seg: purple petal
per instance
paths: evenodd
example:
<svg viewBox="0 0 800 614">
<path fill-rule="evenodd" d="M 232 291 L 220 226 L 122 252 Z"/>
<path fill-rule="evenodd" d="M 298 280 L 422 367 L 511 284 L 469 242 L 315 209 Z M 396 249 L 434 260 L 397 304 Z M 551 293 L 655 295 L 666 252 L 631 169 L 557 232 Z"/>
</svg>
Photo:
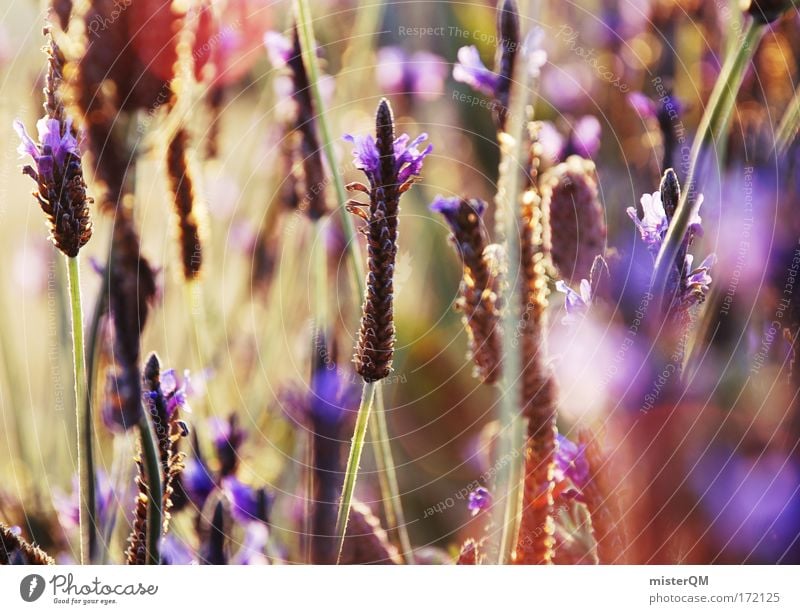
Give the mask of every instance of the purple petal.
<svg viewBox="0 0 800 614">
<path fill-rule="evenodd" d="M 469 493 L 468 502 L 468 508 L 471 512 L 472 516 L 474 516 L 490 507 L 492 499 L 490 491 L 483 487 L 479 487 Z"/>
<path fill-rule="evenodd" d="M 283 68 L 292 56 L 293 46 L 290 40 L 282 34 L 274 31 L 269 31 L 264 34 L 263 40 L 269 60 L 275 68 Z"/>
<path fill-rule="evenodd" d="M 379 171 L 380 161 L 380 156 L 374 138 L 370 135 L 345 135 L 344 139 L 354 144 L 354 148 L 352 152 L 355 166 L 369 175 L 374 175 Z"/>
<path fill-rule="evenodd" d="M 481 60 L 477 47 L 473 46 L 459 48 L 458 55 L 458 62 L 453 69 L 453 78 L 457 81 L 464 83 L 476 90 L 493 97 L 499 82 L 499 75 L 493 72 L 486 67 Z"/>
<path fill-rule="evenodd" d="M 587 115 L 580 118 L 574 125 L 572 135 L 572 140 L 573 150 L 582 157 L 592 159 L 597 153 L 600 146 L 600 140 L 602 129 L 599 121 L 595 116 Z"/>
<path fill-rule="evenodd" d="M 23 157 L 27 155 L 31 156 L 34 160 L 38 160 L 39 154 L 38 148 L 27 132 L 25 126 L 19 119 L 15 119 L 13 122 L 14 129 L 21 141 L 17 150 L 20 156 Z"/>
<path fill-rule="evenodd" d="M 645 119 L 652 119 L 656 117 L 656 105 L 652 100 L 640 92 L 632 92 L 627 96 L 627 101 L 640 116 Z"/>
<path fill-rule="evenodd" d="M 242 523 L 257 521 L 268 523 L 272 499 L 265 489 L 256 489 L 247 485 L 232 476 L 223 480 L 223 488 L 229 495 L 233 504 L 232 513 L 235 519 Z"/>
<path fill-rule="evenodd" d="M 412 56 L 408 66 L 413 93 L 422 100 L 427 101 L 437 100 L 443 94 L 445 81 L 447 73 L 447 64 L 440 56 L 426 51 L 419 51 Z"/>
<path fill-rule="evenodd" d="M 404 93 L 406 88 L 406 76 L 405 67 L 406 55 L 402 48 L 393 46 L 391 47 L 384 47 L 379 50 L 377 54 L 377 60 L 376 75 L 378 83 L 382 91 L 391 94 L 397 94 Z"/>
</svg>

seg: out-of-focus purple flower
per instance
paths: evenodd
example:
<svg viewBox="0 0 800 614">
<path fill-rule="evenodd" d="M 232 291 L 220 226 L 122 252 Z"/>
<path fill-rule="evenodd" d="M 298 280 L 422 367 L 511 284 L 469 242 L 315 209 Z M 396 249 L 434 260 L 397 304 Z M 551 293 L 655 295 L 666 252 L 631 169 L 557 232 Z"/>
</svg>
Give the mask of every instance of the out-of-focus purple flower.
<svg viewBox="0 0 800 614">
<path fill-rule="evenodd" d="M 553 165 L 564 161 L 571 155 L 577 155 L 591 160 L 599 151 L 602 128 L 598 119 L 591 115 L 586 115 L 579 118 L 572 123 L 569 134 L 565 137 L 551 122 L 544 121 L 539 124 L 538 140 L 542 147 L 542 155 L 550 161 Z"/>
<path fill-rule="evenodd" d="M 41 296 L 47 288 L 48 280 L 48 265 L 52 254 L 51 249 L 44 240 L 37 236 L 28 239 L 11 253 L 14 254 L 11 267 L 15 284 L 25 295 L 36 296 Z"/>
<path fill-rule="evenodd" d="M 186 542 L 175 537 L 172 533 L 169 533 L 162 538 L 160 549 L 160 553 L 163 565 L 196 565 L 199 563 L 195 554 Z"/>
<path fill-rule="evenodd" d="M 777 451 L 767 451 L 756 457 L 723 444 L 713 443 L 710 449 L 697 459 L 689 459 L 688 482 L 710 522 L 709 532 L 724 554 L 728 553 L 740 563 L 797 563 L 800 556 L 800 546 L 796 540 L 800 530 L 800 467 L 795 459 Z"/>
<path fill-rule="evenodd" d="M 641 92 L 630 92 L 627 97 L 627 101 L 633 108 L 639 116 L 645 119 L 652 119 L 656 117 L 657 108 L 654 101 Z"/>
<path fill-rule="evenodd" d="M 533 27 L 526 36 L 523 44 L 522 55 L 527 63 L 527 70 L 530 76 L 537 79 L 541 75 L 541 70 L 547 62 L 548 54 L 543 48 L 544 30 L 539 27 Z"/>
<path fill-rule="evenodd" d="M 338 425 L 354 407 L 357 402 L 357 388 L 345 382 L 336 369 L 321 368 L 317 370 L 313 377 L 309 398 L 310 417 L 313 424 L 319 425 L 323 424 L 332 427 Z"/>
<path fill-rule="evenodd" d="M 21 142 L 17 150 L 21 157 L 28 155 L 34 160 L 38 176 L 44 178 L 44 183 L 51 183 L 54 179 L 54 170 L 59 170 L 58 174 L 62 176 L 70 154 L 80 159 L 80 154 L 77 141 L 72 132 L 71 126 L 72 120 L 68 116 L 64 122 L 64 134 L 61 133 L 61 122 L 57 119 L 45 117 L 37 120 L 37 127 L 39 144 L 35 143 L 28 134 L 22 122 L 18 119 L 13 122 L 14 128 Z"/>
<path fill-rule="evenodd" d="M 291 419 L 325 438 L 335 438 L 342 425 L 357 406 L 360 395 L 360 387 L 354 384 L 353 379 L 346 376 L 346 372 L 332 364 L 327 365 L 323 364 L 318 367 L 312 375 L 310 387 L 304 390 L 296 387 L 286 390 L 280 395 L 283 409 Z"/>
<path fill-rule="evenodd" d="M 454 65 L 453 72 L 453 77 L 456 81 L 464 83 L 476 90 L 488 96 L 494 97 L 497 87 L 500 81 L 500 76 L 489 69 L 483 64 L 477 47 L 473 46 L 466 46 L 459 49 L 457 54 L 458 62 Z"/>
<path fill-rule="evenodd" d="M 257 522 L 268 523 L 274 496 L 264 488 L 255 488 L 245 484 L 234 477 L 226 477 L 222 483 L 222 488 L 229 496 L 233 504 L 231 509 L 234 519 L 241 523 Z"/>
<path fill-rule="evenodd" d="M 117 510 L 117 498 L 112 484 L 107 474 L 102 470 L 97 470 L 95 479 L 96 515 L 98 527 L 103 531 L 107 528 Z M 76 528 L 79 524 L 79 476 L 74 476 L 72 482 L 72 492 L 68 494 L 54 494 L 54 503 L 61 525 L 66 529 Z"/>
<path fill-rule="evenodd" d="M 559 131 L 552 122 L 547 121 L 543 121 L 539 123 L 538 140 L 542 150 L 542 156 L 548 159 L 551 165 L 554 165 L 561 161 L 565 142 L 565 138 Z"/>
<path fill-rule="evenodd" d="M 592 302 L 592 294 L 590 282 L 583 278 L 580 283 L 580 293 L 576 292 L 571 288 L 562 280 L 557 281 L 555 286 L 557 291 L 565 294 L 565 306 L 566 314 L 562 321 L 563 324 L 572 324 L 580 320 L 588 311 Z"/>
<path fill-rule="evenodd" d="M 562 488 L 562 494 L 566 496 L 579 496 L 580 491 L 584 490 L 589 478 L 589 466 L 584 453 L 584 446 L 575 444 L 560 433 L 557 438 L 558 443 L 555 460 L 554 478 L 557 484 L 567 479 L 571 482 L 578 492 L 566 486 Z"/>
<path fill-rule="evenodd" d="M 291 41 L 287 37 L 280 33 L 273 31 L 269 31 L 264 34 L 263 40 L 270 63 L 276 68 L 281 68 L 285 67 L 292 56 L 293 46 Z"/>
<path fill-rule="evenodd" d="M 477 516 L 480 512 L 489 508 L 492 501 L 492 497 L 490 491 L 484 487 L 478 487 L 469 493 L 467 506 L 470 511 L 472 516 Z"/>
<path fill-rule="evenodd" d="M 675 97 L 671 95 L 666 95 L 656 101 L 639 92 L 631 92 L 627 98 L 628 102 L 641 118 L 646 119 L 657 119 L 660 121 L 664 118 L 680 115 L 683 111 L 683 104 Z"/>
<path fill-rule="evenodd" d="M 376 73 L 378 82 L 382 90 L 390 94 L 407 94 L 425 101 L 432 101 L 442 96 L 444 89 L 444 81 L 447 71 L 447 66 L 444 60 L 438 55 L 425 51 L 417 52 L 410 56 L 400 47 L 393 46 L 381 48 L 378 52 Z"/>
<path fill-rule="evenodd" d="M 235 473 L 239 463 L 239 450 L 246 437 L 246 432 L 239 426 L 237 415 L 233 412 L 228 419 L 212 418 L 210 424 L 212 439 L 220 466 L 219 471 L 220 475 L 224 477 Z"/>
<path fill-rule="evenodd" d="M 268 559 L 265 554 L 265 549 L 268 543 L 269 537 L 269 529 L 264 524 L 251 522 L 247 524 L 242 545 L 236 554 L 232 558 L 231 563 L 238 565 L 265 565 L 269 563 Z"/>
<path fill-rule="evenodd" d="M 431 143 L 421 152 L 418 147 L 429 137 L 424 132 L 412 141 L 408 135 L 404 134 L 396 138 L 394 142 L 394 152 L 398 175 L 398 181 L 401 185 L 411 178 L 420 174 L 424 158 L 433 150 Z M 380 169 L 380 158 L 374 137 L 370 134 L 363 136 L 344 135 L 345 140 L 354 144 L 353 156 L 355 166 L 366 174 L 371 181 L 379 177 Z"/>
<path fill-rule="evenodd" d="M 181 474 L 181 482 L 183 489 L 191 502 L 195 505 L 197 509 L 202 509 L 208 497 L 216 486 L 214 478 L 203 460 L 195 456 L 191 456 L 185 460 L 185 466 Z"/>
<path fill-rule="evenodd" d="M 568 143 L 568 151 L 562 155 L 565 159 L 571 155 L 575 154 L 588 159 L 594 158 L 599 149 L 602 130 L 599 120 L 594 115 L 586 115 L 579 118 L 574 125 Z"/>
</svg>

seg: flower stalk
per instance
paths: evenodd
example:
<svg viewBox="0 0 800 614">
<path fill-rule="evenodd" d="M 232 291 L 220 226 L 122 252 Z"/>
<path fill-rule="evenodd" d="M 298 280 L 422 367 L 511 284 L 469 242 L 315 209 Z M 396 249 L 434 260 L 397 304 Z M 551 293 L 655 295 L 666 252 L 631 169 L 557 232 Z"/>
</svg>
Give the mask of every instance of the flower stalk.
<svg viewBox="0 0 800 614">
<path fill-rule="evenodd" d="M 73 360 L 75 387 L 77 445 L 77 458 L 79 481 L 79 495 L 80 557 L 81 563 L 94 562 L 97 554 L 97 541 L 95 515 L 95 491 L 93 451 L 93 436 L 91 403 L 87 401 L 89 392 L 87 387 L 82 301 L 80 287 L 79 256 L 66 257 L 72 329 Z"/>
<path fill-rule="evenodd" d="M 44 29 L 48 44 L 43 48 L 49 58 L 43 91 L 45 116 L 37 121 L 37 141 L 31 137 L 20 120 L 15 120 L 14 128 L 20 140 L 18 151 L 22 157 L 30 157 L 34 163 L 23 166 L 22 172 L 35 181 L 36 189 L 33 194 L 46 218 L 52 244 L 66 256 L 70 302 L 75 388 L 75 398 L 79 492 L 80 564 L 94 561 L 97 549 L 95 513 L 92 419 L 90 404 L 86 403 L 87 393 L 86 365 L 78 255 L 80 250 L 91 239 L 92 227 L 89 211 L 91 198 L 87 196 L 77 132 L 66 112 L 59 90 L 63 80 L 64 56 L 48 29 Z"/>
<path fill-rule="evenodd" d="M 342 204 L 348 201 L 347 191 L 341 175 L 337 170 L 338 166 L 329 124 L 325 111 L 326 107 L 319 84 L 320 69 L 315 51 L 316 45 L 311 18 L 311 13 L 307 0 L 295 0 L 298 33 L 304 62 L 313 99 L 316 110 L 323 150 L 332 174 L 338 204 Z M 380 437 L 385 440 L 385 444 L 379 442 L 376 451 L 387 478 L 381 481 L 382 485 L 390 486 L 388 492 L 383 492 L 382 497 L 387 508 L 386 519 L 395 518 L 398 523 L 396 527 L 388 527 L 396 529 L 406 561 L 411 557 L 410 541 L 402 519 L 404 518 L 399 492 L 392 492 L 391 484 L 397 484 L 396 470 L 388 437 Z M 365 269 L 355 234 L 355 224 L 345 208 L 340 206 L 344 242 L 347 246 L 354 293 L 359 298 L 365 295 Z M 382 396 L 378 394 L 376 400 L 376 409 L 374 416 L 379 432 L 388 433 Z M 372 403 L 372 393 L 368 393 L 366 383 L 361 398 L 369 398 Z M 357 422 L 362 416 L 363 402 L 360 407 Z M 347 515 L 343 521 L 346 526 Z M 363 410 L 369 412 L 369 406 Z"/>
<path fill-rule="evenodd" d="M 148 498 L 146 532 L 146 563 L 156 565 L 160 564 L 159 545 L 162 532 L 162 502 L 163 498 L 160 461 L 154 435 L 146 413 L 142 411 L 139 424 L 141 450 L 147 484 Z"/>
<path fill-rule="evenodd" d="M 743 32 L 741 44 L 724 64 L 700 123 L 691 153 L 691 165 L 680 201 L 656 260 L 654 272 L 651 281 L 651 289 L 657 309 L 654 313 L 660 313 L 668 277 L 687 233 L 700 205 L 697 195 L 715 140 L 723 137 L 727 130 L 733 108 L 747 68 L 751 61 L 765 32 L 766 24 L 749 18 Z"/>
<path fill-rule="evenodd" d="M 503 376 L 499 384 L 501 392 L 499 418 L 501 430 L 497 462 L 503 462 L 496 486 L 498 506 L 494 513 L 495 521 L 500 528 L 497 564 L 513 563 L 522 512 L 526 436 L 519 401 L 523 399 L 525 368 L 520 354 L 512 341 L 517 338 L 522 315 L 522 229 L 526 223 L 520 205 L 526 187 L 523 177 L 529 158 L 529 123 L 536 92 L 536 86 L 542 61 L 534 43 L 537 34 L 531 32 L 526 39 L 526 53 L 518 57 L 514 64 L 506 131 L 499 134 L 501 149 L 500 175 L 496 197 L 499 235 L 502 239 L 506 258 L 506 293 L 501 321 L 503 336 Z"/>
<path fill-rule="evenodd" d="M 337 561 L 340 559 L 345 538 L 356 480 L 367 429 L 375 391 L 376 382 L 365 382 L 363 388 L 348 460 L 345 472 L 345 476 L 337 519 L 336 532 L 336 545 Z"/>
</svg>

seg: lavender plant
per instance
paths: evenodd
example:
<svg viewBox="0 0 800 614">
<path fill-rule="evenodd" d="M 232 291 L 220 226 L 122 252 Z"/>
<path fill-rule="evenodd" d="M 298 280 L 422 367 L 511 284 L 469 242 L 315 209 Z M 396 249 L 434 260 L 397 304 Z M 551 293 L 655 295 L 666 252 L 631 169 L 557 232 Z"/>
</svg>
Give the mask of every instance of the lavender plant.
<svg viewBox="0 0 800 614">
<path fill-rule="evenodd" d="M 66 257 L 71 310 L 77 441 L 78 471 L 81 482 L 81 545 L 80 550 L 81 562 L 93 560 L 96 552 L 94 489 L 93 440 L 91 410 L 89 404 L 84 402 L 87 396 L 82 304 L 80 282 L 79 251 L 90 239 L 92 232 L 89 210 L 91 199 L 87 196 L 76 132 L 66 111 L 59 90 L 63 77 L 64 56 L 47 28 L 44 33 L 48 40 L 47 48 L 48 63 L 45 87 L 45 116 L 37 122 L 38 143 L 30 137 L 21 121 L 15 121 L 14 127 L 21 141 L 18 150 L 21 156 L 31 156 L 35 166 L 25 165 L 22 171 L 36 182 L 37 190 L 34 194 L 47 219 L 52 242 Z"/>
<path fill-rule="evenodd" d="M 482 218 L 487 203 L 476 199 L 467 200 L 456 197 L 446 198 L 439 196 L 431 204 L 430 209 L 443 215 L 452 231 L 451 238 L 462 260 L 464 271 L 460 287 L 460 295 L 455 307 L 463 312 L 470 339 L 470 356 L 475 363 L 477 375 L 487 384 L 495 384 L 501 376 L 501 333 L 499 329 L 500 297 L 500 267 L 501 257 L 495 254 L 499 246 L 488 244 L 482 224 Z"/>
<path fill-rule="evenodd" d="M 369 185 L 354 183 L 348 186 L 351 190 L 367 193 L 370 199 L 367 212 L 358 201 L 351 201 L 349 209 L 367 222 L 363 232 L 367 236 L 368 256 L 368 271 L 359 335 L 354 360 L 356 371 L 363 379 L 364 386 L 346 471 L 337 525 L 338 552 L 342 551 L 352 497 L 372 403 L 375 383 L 389 375 L 394 350 L 393 289 L 394 266 L 397 252 L 399 197 L 411 187 L 421 171 L 424 159 L 432 149 L 431 144 L 421 151 L 417 147 L 428 138 L 424 133 L 412 141 L 405 133 L 395 139 L 394 118 L 388 101 L 384 99 L 379 103 L 376 115 L 376 136 L 345 137 L 356 146 L 353 152 L 356 167 L 366 175 Z"/>
<path fill-rule="evenodd" d="M 58 321 L 57 276 L 34 242 L 17 250 L 16 213 L 4 223 L 9 282 L 24 303 L 24 317 L 0 328 L 0 379 L 10 388 L 12 480 L 0 483 L 0 564 L 48 564 L 73 561 L 143 564 L 551 564 L 792 562 L 798 559 L 798 467 L 792 446 L 800 429 L 798 312 L 796 196 L 798 94 L 789 86 L 797 71 L 792 0 L 742 2 L 743 29 L 714 3 L 657 3 L 633 14 L 610 5 L 600 13 L 499 1 L 491 33 L 472 31 L 487 7 L 437 13 L 478 36 L 461 49 L 450 79 L 438 57 L 455 38 L 405 37 L 383 26 L 408 21 L 407 8 L 365 1 L 314 21 L 307 1 L 295 0 L 292 17 L 232 0 L 224 13 L 204 4 L 189 11 L 144 0 L 117 14 L 111 1 L 92 0 L 73 16 L 70 2 L 53 5 L 63 31 L 48 37 L 44 116 L 33 136 L 15 122 L 52 242 L 67 257 L 73 338 L 47 330 L 45 374 L 32 346 L 15 350 L 41 302 Z M 58 416 L 35 409 L 60 398 L 61 343 L 72 352 L 78 424 L 78 476 L 56 470 L 68 460 L 53 433 Z M 205 318 L 191 341 L 207 349 L 191 382 L 140 350 L 143 342 L 176 365 L 192 360 L 181 317 L 174 287 L 193 288 L 202 259 Z M 418 208 L 432 196 L 422 189 L 403 196 L 435 162 L 438 193 L 429 208 L 443 220 L 460 265 L 459 280 L 442 281 L 442 259 L 453 257 Z M 93 232 L 108 238 L 107 257 L 83 289 L 97 292 L 84 343 L 77 259 Z M 180 256 L 166 252 L 158 266 L 141 252 L 166 241 L 161 222 L 171 199 L 181 221 Z M 685 66 L 707 73 L 727 54 L 714 90 L 689 99 Z M 383 88 L 393 99 L 379 102 L 373 134 L 335 139 L 340 129 L 352 129 Z M 456 303 L 478 381 L 463 372 L 463 349 L 450 341 L 460 326 L 444 315 Z M 51 505 L 26 440 L 36 436 L 55 487 Z M 416 120 L 448 154 L 431 161 L 427 138 L 395 133 Z M 338 147 L 353 148 L 353 164 L 367 179 L 346 185 Z M 523 37 L 529 23 L 555 24 L 548 71 L 539 29 Z M 471 85 L 487 98 L 443 95 L 449 79 Z M 189 131 L 211 156 L 190 170 Z M 359 467 L 369 432 L 375 442 L 375 472 Z M 211 120 L 204 136 L 189 119 L 197 101 Z M 209 220 L 200 244 L 200 192 L 210 194 Z M 497 135 L 484 135 L 478 107 L 492 109 Z M 397 407 L 394 441 L 386 423 L 384 396 Z M 353 372 L 339 362 L 342 347 L 354 341 Z M 409 230 L 408 246 L 398 235 L 401 197 Z M 703 47 L 679 44 L 688 28 L 702 35 Z M 89 191 L 107 220 L 91 226 Z M 397 469 L 403 478 L 409 523 L 401 506 Z M 274 73 L 260 74 L 265 43 Z M 493 46 L 497 57 L 491 70 L 480 60 Z M 352 23 L 347 41 L 328 31 Z M 0 72 L 19 70 L 6 65 L 0 28 Z M 18 387 L 45 377 L 46 390 Z M 410 343 L 395 356 L 398 330 Z M 307 262 L 311 289 L 297 282 Z M 689 156 L 689 139 L 697 115 L 701 118 Z M 387 388 L 395 368 L 404 386 Z M 719 168 L 719 190 L 710 172 L 712 158 Z M 620 40 L 649 52 L 630 55 Z M 81 555 L 69 550 L 79 528 Z M 108 428 L 91 431 L 96 413 Z M 105 469 L 93 468 L 93 445 Z M 391 446 L 403 452 L 396 468 Z"/>
</svg>

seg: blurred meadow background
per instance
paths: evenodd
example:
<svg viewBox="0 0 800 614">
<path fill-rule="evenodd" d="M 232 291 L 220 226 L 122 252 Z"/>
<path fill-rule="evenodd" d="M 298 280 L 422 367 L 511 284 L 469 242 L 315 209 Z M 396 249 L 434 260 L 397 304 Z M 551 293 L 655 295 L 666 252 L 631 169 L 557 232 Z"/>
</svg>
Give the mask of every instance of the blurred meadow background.
<svg viewBox="0 0 800 614">
<path fill-rule="evenodd" d="M 344 384 L 361 384 L 350 366 L 361 306 L 352 286 L 339 204 L 332 180 L 322 185 L 332 212 L 314 226 L 298 206 L 297 159 L 287 159 L 293 113 L 286 67 L 276 65 L 264 40 L 269 31 L 292 35 L 293 3 L 250 0 L 174 1 L 120 0 L 116 18 L 111 3 L 75 1 L 66 33 L 58 18 L 67 2 L 9 0 L 0 12 L 0 342 L 0 519 L 62 562 L 77 560 L 75 417 L 66 272 L 24 175 L 12 121 L 18 118 L 31 130 L 41 113 L 46 60 L 42 30 L 47 20 L 66 58 L 64 101 L 79 128 L 86 124 L 72 81 L 87 40 L 114 54 L 121 35 L 129 98 L 120 82 L 95 84 L 118 104 L 111 112 L 114 138 L 124 144 L 127 202 L 144 256 L 156 272 L 157 290 L 139 341 L 141 365 L 152 351 L 186 388 L 182 417 L 191 433 L 181 443 L 188 469 L 196 473 L 198 457 L 212 474 L 224 471 L 225 452 L 233 452 L 236 483 L 267 494 L 270 517 L 226 525 L 228 562 L 308 563 L 311 472 L 310 427 L 293 412 L 291 399 L 308 393 L 312 373 L 316 253 L 322 250 L 329 266 L 327 306 L 332 323 L 330 349 Z M 775 130 L 795 94 L 800 54 L 797 14 L 792 11 L 769 26 L 744 76 L 727 138 L 715 142 L 715 164 L 703 182 L 702 233 L 694 239 L 695 265 L 715 252 L 709 293 L 689 311 L 681 366 L 659 386 L 660 366 L 647 367 L 650 355 L 624 343 L 654 262 L 626 210 L 657 189 L 664 169 L 672 165 L 684 182 L 692 140 L 726 55 L 736 48 L 744 18 L 738 2 L 726 0 L 576 0 L 572 2 L 519 2 L 523 33 L 537 24 L 546 53 L 533 117 L 541 122 L 542 173 L 575 155 L 592 160 L 604 228 L 600 249 L 611 273 L 598 303 L 577 322 L 567 317 L 558 278 L 577 291 L 588 271 L 551 273 L 546 338 L 558 392 L 558 431 L 577 445 L 582 428 L 596 434 L 608 459 L 608 497 L 614 501 L 624 546 L 608 563 L 800 563 L 800 403 L 793 363 L 794 258 L 800 237 L 793 151 L 781 158 L 773 150 Z M 377 103 L 386 96 L 394 110 L 397 133 L 428 134 L 432 146 L 419 181 L 402 199 L 394 283 L 396 339 L 393 373 L 380 384 L 408 534 L 417 563 L 453 563 L 465 539 L 480 539 L 491 521 L 472 493 L 478 485 L 489 489 L 498 406 L 495 390 L 474 376 L 462 314 L 454 310 L 463 269 L 444 218 L 428 209 L 437 195 L 483 198 L 493 220 L 500 154 L 491 100 L 453 77 L 460 47 L 474 45 L 489 67 L 498 43 L 495 2 L 314 0 L 311 7 L 336 170 L 347 182 L 362 180 L 343 135 L 372 133 Z M 96 321 L 92 398 L 98 494 L 104 501 L 102 562 L 121 562 L 134 517 L 137 436 L 108 424 L 103 408 L 114 402 L 115 333 L 106 314 Z M 103 273 L 119 239 L 112 239 L 116 213 L 101 212 L 104 188 L 95 171 L 104 144 L 83 156 L 94 232 L 80 259 L 85 326 L 108 294 Z M 187 281 L 165 152 L 177 126 L 184 130 L 202 258 L 199 273 Z M 172 515 L 166 562 L 202 560 L 205 518 L 210 509 L 188 493 Z M 578 495 L 558 511 L 556 537 L 565 563 L 597 561 Z M 386 529 L 387 519 L 374 449 L 378 435 L 370 428 L 355 495 Z M 195 3 L 209 14 L 186 38 L 160 11 L 195 11 Z M 105 10 L 108 23 L 92 32 L 91 8 Z M 349 425 L 340 440 L 344 456 L 353 430 Z M 631 388 L 638 386 L 645 401 L 629 402 Z M 393 530 L 382 539 L 402 548 Z M 788 283 L 792 303 L 781 304 Z"/>
</svg>

